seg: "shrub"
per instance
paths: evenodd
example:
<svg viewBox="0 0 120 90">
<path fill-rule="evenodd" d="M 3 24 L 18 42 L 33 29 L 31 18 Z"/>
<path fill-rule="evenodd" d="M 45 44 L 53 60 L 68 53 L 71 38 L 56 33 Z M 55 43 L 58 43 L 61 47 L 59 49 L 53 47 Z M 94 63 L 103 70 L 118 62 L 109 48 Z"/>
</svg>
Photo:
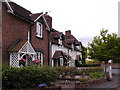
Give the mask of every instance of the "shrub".
<svg viewBox="0 0 120 90">
<path fill-rule="evenodd" d="M 80 78 L 79 80 L 80 82 L 84 82 L 88 81 L 88 78 Z"/>
<path fill-rule="evenodd" d="M 101 65 L 99 64 L 81 64 L 76 67 L 97 67 Z"/>
<path fill-rule="evenodd" d="M 89 74 L 91 79 L 97 79 L 103 77 L 103 72 L 94 72 Z"/>
<path fill-rule="evenodd" d="M 75 67 L 56 67 L 56 70 L 58 70 L 60 74 L 65 75 L 75 75 L 80 74 L 80 71 Z"/>
<path fill-rule="evenodd" d="M 101 67 L 86 67 L 88 68 L 84 68 L 80 69 L 81 73 L 83 74 L 84 73 L 88 75 L 90 74 L 88 73 L 99 72 L 103 72 L 103 68 Z"/>
<path fill-rule="evenodd" d="M 43 83 L 48 85 L 49 86 L 58 78 L 59 74 L 54 68 L 46 67 L 40 67 L 34 66 L 36 67 L 27 67 L 17 68 L 13 67 L 15 68 L 11 68 L 7 69 L 9 68 L 3 70 L 2 75 L 3 85 L 3 89 L 14 89 L 19 88 L 17 89 L 24 88 L 34 88 L 38 86 L 38 85 Z"/>
<path fill-rule="evenodd" d="M 58 71 L 61 75 L 80 75 L 84 73 L 88 75 L 90 73 L 99 71 L 102 72 L 103 70 L 103 68 L 101 67 L 90 67 L 77 69 L 76 67 L 56 67 L 56 71 L 57 69 Z"/>
</svg>

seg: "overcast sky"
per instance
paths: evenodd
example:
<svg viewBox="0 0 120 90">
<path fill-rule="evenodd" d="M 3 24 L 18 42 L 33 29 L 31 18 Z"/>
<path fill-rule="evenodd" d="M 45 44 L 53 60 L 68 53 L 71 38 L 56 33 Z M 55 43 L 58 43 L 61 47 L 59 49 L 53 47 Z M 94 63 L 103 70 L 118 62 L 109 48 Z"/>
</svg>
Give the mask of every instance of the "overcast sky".
<svg viewBox="0 0 120 90">
<path fill-rule="evenodd" d="M 72 34 L 78 39 L 86 46 L 88 42 L 90 42 L 93 38 L 94 36 L 99 35 L 100 30 L 104 28 L 104 29 L 108 29 L 109 33 L 118 33 L 118 1 L 120 1 L 120 0 L 10 0 L 17 3 L 25 8 L 29 10 L 33 13 L 48 12 L 49 15 L 52 16 L 53 22 L 53 28 L 61 32 L 65 32 L 67 30 L 71 30 Z"/>
</svg>

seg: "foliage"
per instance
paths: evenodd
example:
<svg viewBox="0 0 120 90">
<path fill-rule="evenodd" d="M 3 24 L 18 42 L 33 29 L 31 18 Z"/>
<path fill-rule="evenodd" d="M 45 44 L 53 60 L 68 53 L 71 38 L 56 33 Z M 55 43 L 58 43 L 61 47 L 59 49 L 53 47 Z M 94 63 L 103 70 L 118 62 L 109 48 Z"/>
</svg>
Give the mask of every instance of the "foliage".
<svg viewBox="0 0 120 90">
<path fill-rule="evenodd" d="M 108 30 L 101 29 L 103 30 L 100 31 L 100 35 L 95 37 L 94 38 L 92 42 L 88 44 L 88 46 L 89 54 L 88 52 L 89 58 L 90 58 L 94 60 L 105 61 L 107 62 L 108 60 L 118 57 L 120 57 L 120 51 L 119 53 L 120 47 L 120 38 L 116 35 L 118 34 L 112 33 L 113 34 L 108 34 Z"/>
<path fill-rule="evenodd" d="M 96 64 L 101 63 L 99 61 L 95 60 L 86 60 L 86 64 Z"/>
<path fill-rule="evenodd" d="M 83 58 L 82 63 L 85 64 L 85 60 L 87 57 L 87 48 L 85 47 L 83 47 L 82 58 L 82 60 Z"/>
<path fill-rule="evenodd" d="M 102 72 L 103 70 L 103 68 L 101 67 L 87 67 L 89 68 L 84 68 L 80 70 L 81 74 L 84 74 L 89 75 L 89 73 L 98 72 Z"/>
<path fill-rule="evenodd" d="M 91 79 L 97 79 L 103 77 L 103 72 L 92 72 L 94 73 L 90 73 L 89 75 Z"/>
<path fill-rule="evenodd" d="M 15 68 L 16 67 L 12 68 L 14 67 L 8 69 L 8 68 L 3 70 L 2 74 L 3 86 L 4 89 L 13 89 L 28 88 L 33 88 L 38 86 L 38 85 L 43 83 L 49 86 L 58 78 L 59 74 L 54 68 L 46 67 L 39 67 L 35 66 L 33 67 L 29 67 Z"/>
<path fill-rule="evenodd" d="M 114 58 L 113 61 L 113 63 L 120 63 L 120 58 Z"/>
<path fill-rule="evenodd" d="M 101 65 L 99 64 L 81 64 L 76 67 L 96 67 Z"/>
<path fill-rule="evenodd" d="M 79 72 L 76 68 L 77 67 L 56 67 L 56 70 L 58 70 L 60 74 L 65 75 L 74 75 Z"/>
<path fill-rule="evenodd" d="M 80 69 L 82 68 L 78 69 L 74 67 L 66 67 L 68 68 L 64 67 L 57 67 L 56 70 L 58 70 L 61 75 L 82 75 L 84 73 L 88 75 L 88 74 L 92 72 L 103 71 L 103 68 L 101 67 L 92 67 L 84 68 Z"/>
<path fill-rule="evenodd" d="M 79 81 L 81 82 L 85 82 L 89 80 L 88 78 L 80 78 Z"/>
</svg>

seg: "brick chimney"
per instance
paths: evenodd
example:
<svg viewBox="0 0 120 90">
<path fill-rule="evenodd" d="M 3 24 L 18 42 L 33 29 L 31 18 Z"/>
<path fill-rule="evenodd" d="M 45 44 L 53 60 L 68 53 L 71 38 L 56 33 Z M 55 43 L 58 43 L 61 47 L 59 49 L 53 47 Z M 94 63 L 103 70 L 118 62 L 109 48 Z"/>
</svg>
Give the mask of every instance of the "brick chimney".
<svg viewBox="0 0 120 90">
<path fill-rule="evenodd" d="M 46 20 L 47 20 L 47 22 L 50 28 L 52 28 L 52 17 L 48 15 L 48 13 L 47 11 L 44 15 Z"/>
<path fill-rule="evenodd" d="M 71 34 L 71 30 L 67 30 L 66 32 L 65 30 L 65 35 L 70 36 Z"/>
</svg>

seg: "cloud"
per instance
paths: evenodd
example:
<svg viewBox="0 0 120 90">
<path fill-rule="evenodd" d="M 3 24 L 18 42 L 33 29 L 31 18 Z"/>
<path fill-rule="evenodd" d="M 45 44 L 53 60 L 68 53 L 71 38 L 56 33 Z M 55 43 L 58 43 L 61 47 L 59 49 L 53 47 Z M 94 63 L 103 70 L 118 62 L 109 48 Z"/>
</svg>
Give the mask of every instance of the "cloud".
<svg viewBox="0 0 120 90">
<path fill-rule="evenodd" d="M 83 46 L 85 46 L 86 47 L 88 43 L 92 41 L 93 39 L 93 37 L 79 37 L 81 38 L 77 38 L 82 42 Z"/>
</svg>

